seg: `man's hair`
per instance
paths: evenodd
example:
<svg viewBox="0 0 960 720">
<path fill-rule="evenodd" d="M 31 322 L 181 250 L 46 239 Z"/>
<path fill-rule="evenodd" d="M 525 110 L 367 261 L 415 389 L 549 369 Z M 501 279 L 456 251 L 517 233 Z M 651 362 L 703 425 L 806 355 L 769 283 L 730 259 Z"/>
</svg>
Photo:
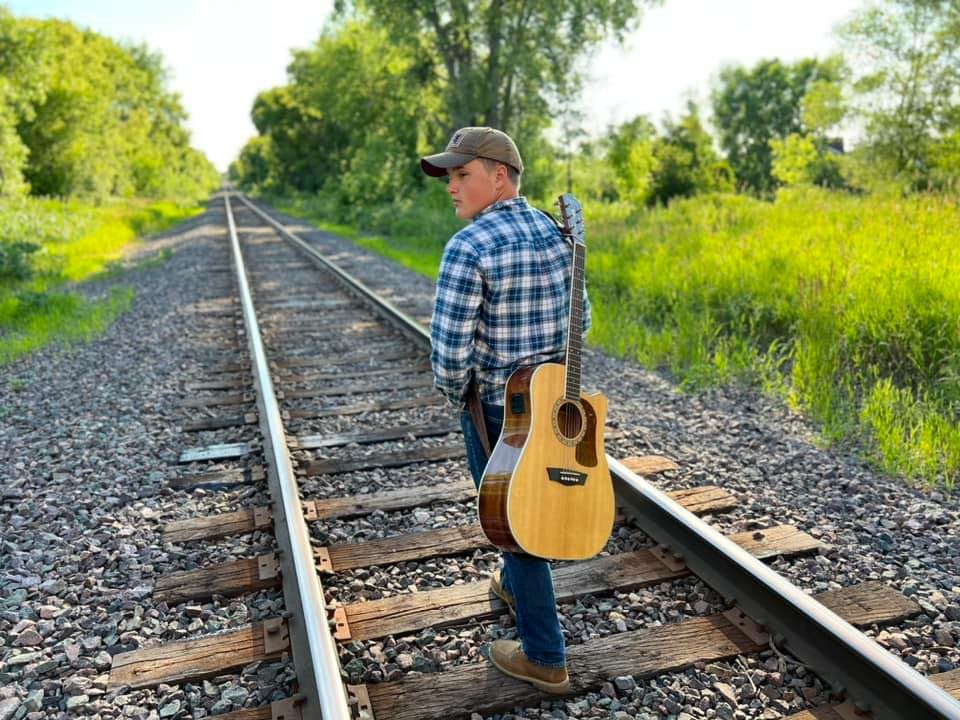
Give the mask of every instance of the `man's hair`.
<svg viewBox="0 0 960 720">
<path fill-rule="evenodd" d="M 479 158 L 489 173 L 490 172 L 495 172 L 497 165 L 503 165 L 506 169 L 508 178 L 515 188 L 519 189 L 521 180 L 521 173 L 510 165 L 496 160 L 482 157 Z"/>
</svg>

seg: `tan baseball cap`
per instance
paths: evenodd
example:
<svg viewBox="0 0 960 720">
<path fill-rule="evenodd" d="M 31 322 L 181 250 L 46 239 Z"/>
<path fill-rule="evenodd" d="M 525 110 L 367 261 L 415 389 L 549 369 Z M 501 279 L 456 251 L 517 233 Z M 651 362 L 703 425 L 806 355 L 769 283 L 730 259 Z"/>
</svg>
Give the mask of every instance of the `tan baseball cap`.
<svg viewBox="0 0 960 720">
<path fill-rule="evenodd" d="M 523 172 L 523 164 L 518 150 L 513 140 L 504 132 L 488 127 L 465 127 L 456 131 L 448 143 L 444 152 L 421 158 L 420 162 L 422 170 L 427 174 L 434 177 L 441 177 L 446 175 L 449 168 L 462 166 L 476 158 L 486 158 L 509 165 L 519 172 Z"/>
</svg>

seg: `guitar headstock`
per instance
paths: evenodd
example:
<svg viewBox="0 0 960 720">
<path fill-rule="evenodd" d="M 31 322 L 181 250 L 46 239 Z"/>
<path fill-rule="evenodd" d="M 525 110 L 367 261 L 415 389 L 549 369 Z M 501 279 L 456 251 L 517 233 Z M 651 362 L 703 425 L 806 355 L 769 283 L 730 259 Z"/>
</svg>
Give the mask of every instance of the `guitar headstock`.
<svg viewBox="0 0 960 720">
<path fill-rule="evenodd" d="M 582 207 L 575 197 L 569 193 L 564 193 L 558 198 L 558 203 L 563 223 L 563 231 L 566 236 L 570 237 L 573 242 L 585 245 L 585 236 Z"/>
</svg>

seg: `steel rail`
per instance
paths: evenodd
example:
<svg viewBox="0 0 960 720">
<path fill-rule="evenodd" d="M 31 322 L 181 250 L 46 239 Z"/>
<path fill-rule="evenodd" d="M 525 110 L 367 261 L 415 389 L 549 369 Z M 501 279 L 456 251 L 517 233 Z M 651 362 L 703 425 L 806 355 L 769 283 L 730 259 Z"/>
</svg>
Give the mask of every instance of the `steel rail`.
<svg viewBox="0 0 960 720">
<path fill-rule="evenodd" d="M 775 641 L 816 670 L 838 694 L 845 694 L 860 711 L 869 712 L 878 720 L 960 720 L 960 702 L 784 578 L 668 497 L 608 454 L 607 458 L 618 499 L 632 513 L 646 533 L 678 555 L 696 575 L 771 633 Z M 380 314 L 389 318 L 426 349 L 430 348 L 430 334 L 423 326 L 379 296 L 358 279 L 337 266 L 242 195 L 243 202 L 320 265 L 328 269 L 358 296 L 367 299 Z"/>
<path fill-rule="evenodd" d="M 287 606 L 286 616 L 302 702 L 300 706 L 302 717 L 313 720 L 351 720 L 349 704 L 341 677 L 337 648 L 329 627 L 326 607 L 288 449 L 280 411 L 275 395 L 239 243 L 228 191 L 223 193 L 232 250 L 256 388 L 261 431 L 266 439 L 265 448 L 268 461 L 268 475 L 273 503 L 274 529 L 278 544 L 284 595 Z"/>
</svg>

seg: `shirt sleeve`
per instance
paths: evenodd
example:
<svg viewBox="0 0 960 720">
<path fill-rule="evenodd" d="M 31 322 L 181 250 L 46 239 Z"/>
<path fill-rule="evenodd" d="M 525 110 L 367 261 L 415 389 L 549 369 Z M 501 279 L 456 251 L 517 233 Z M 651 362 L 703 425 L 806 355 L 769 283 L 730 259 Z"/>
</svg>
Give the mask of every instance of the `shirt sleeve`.
<svg viewBox="0 0 960 720">
<path fill-rule="evenodd" d="M 479 265 L 479 256 L 475 249 L 454 237 L 444 250 L 437 281 L 433 314 L 431 320 L 431 360 L 435 384 L 452 403 L 459 404 L 464 397 L 470 380 L 476 330 L 483 299 L 483 282 Z"/>
</svg>

